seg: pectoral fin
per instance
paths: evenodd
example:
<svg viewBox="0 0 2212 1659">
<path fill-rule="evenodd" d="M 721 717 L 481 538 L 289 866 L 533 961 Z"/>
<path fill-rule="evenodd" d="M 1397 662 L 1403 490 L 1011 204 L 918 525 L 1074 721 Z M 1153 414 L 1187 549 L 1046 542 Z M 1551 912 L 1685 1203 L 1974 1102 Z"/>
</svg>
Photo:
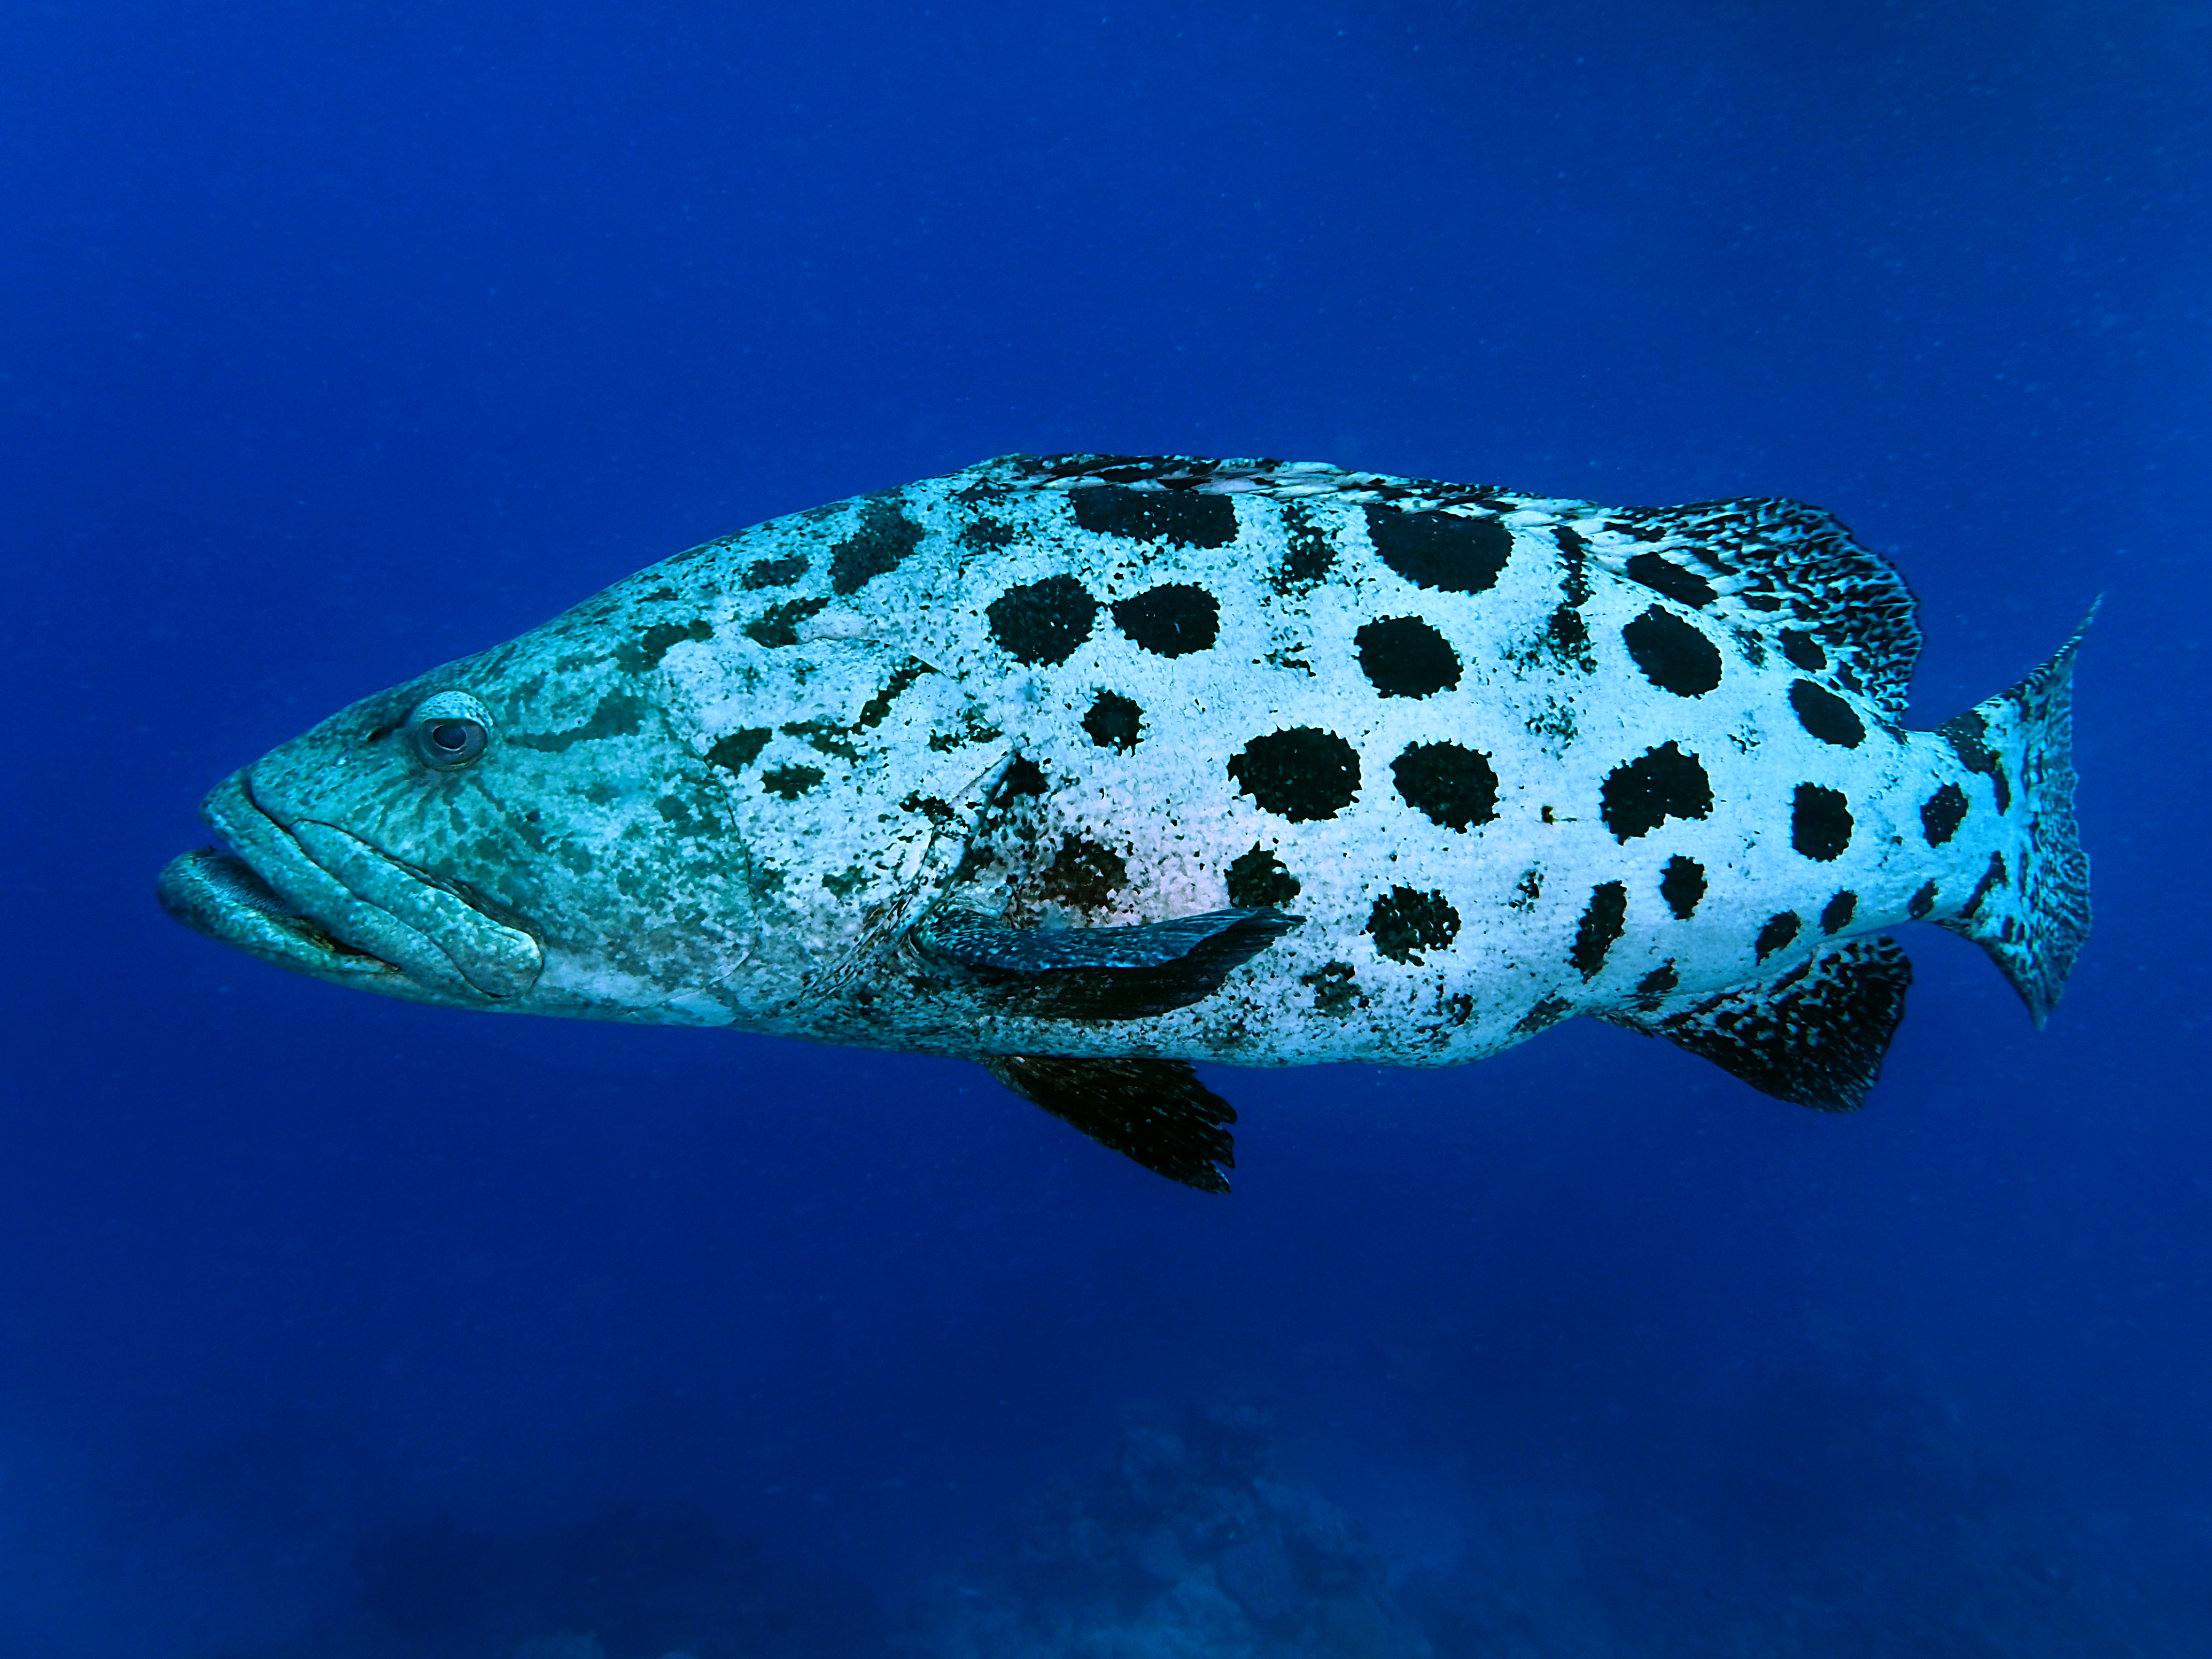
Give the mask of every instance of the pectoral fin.
<svg viewBox="0 0 2212 1659">
<path fill-rule="evenodd" d="M 1217 991 L 1230 972 L 1303 920 L 1268 908 L 1240 908 L 1121 927 L 1045 929 L 1014 928 L 967 912 L 933 912 L 911 934 L 915 949 L 1000 1011 L 1046 1018 L 1121 1020 L 1158 1015 L 1196 1002 Z"/>
<path fill-rule="evenodd" d="M 987 1058 L 981 1063 L 1005 1086 L 1102 1144 L 1160 1175 L 1203 1191 L 1223 1193 L 1231 1190 L 1223 1170 L 1233 1167 L 1233 1143 L 1225 1126 L 1237 1121 L 1234 1109 L 1198 1081 L 1192 1066 L 1184 1061 L 1137 1059 L 1106 1060 L 1050 1056 L 1012 1055 Z"/>
</svg>

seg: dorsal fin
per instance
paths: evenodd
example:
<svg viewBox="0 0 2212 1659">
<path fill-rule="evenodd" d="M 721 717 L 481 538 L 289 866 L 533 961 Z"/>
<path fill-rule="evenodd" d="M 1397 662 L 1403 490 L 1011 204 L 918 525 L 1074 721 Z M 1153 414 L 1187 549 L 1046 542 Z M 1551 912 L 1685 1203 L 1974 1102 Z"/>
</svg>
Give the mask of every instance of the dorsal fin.
<svg viewBox="0 0 2212 1659">
<path fill-rule="evenodd" d="M 1887 937 L 1852 939 L 1766 982 L 1734 988 L 1657 1017 L 1615 1013 L 1607 1018 L 1649 1035 L 1665 1036 L 1769 1096 L 1826 1111 L 1850 1111 L 1862 1105 L 1902 1015 L 1912 969 L 1902 949 Z"/>
<path fill-rule="evenodd" d="M 1922 641 L 1911 590 L 1886 558 L 1857 544 L 1846 527 L 1824 510 L 1785 497 L 1710 501 L 1666 507 L 1611 508 L 1581 501 L 1516 493 L 1501 488 L 1349 471 L 1322 463 L 1255 459 L 1070 454 L 1003 457 L 978 467 L 1034 486 L 1070 492 L 1107 484 L 1139 491 L 1249 494 L 1287 500 L 1328 496 L 1349 502 L 1506 520 L 1516 531 L 1553 526 L 1599 567 L 1773 638 L 1792 663 L 1835 690 L 1862 695 L 1886 716 L 1900 720 L 1907 710 L 1909 683 Z"/>
<path fill-rule="evenodd" d="M 1824 510 L 1784 498 L 1747 498 L 1660 508 L 1603 509 L 1571 526 L 1583 538 L 1593 562 L 1680 600 L 1780 638 L 1790 659 L 1820 677 L 1823 671 L 1844 690 L 1862 693 L 1886 715 L 1900 720 L 1906 710 L 1908 685 L 1922 642 L 1914 600 L 1901 575 L 1883 557 L 1857 544 L 1846 527 Z"/>
<path fill-rule="evenodd" d="M 1412 511 L 1464 509 L 1479 514 L 1500 514 L 1531 507 L 1589 507 L 1585 503 L 1522 495 L 1501 488 L 1350 471 L 1322 462 L 1290 462 L 1267 458 L 1145 457 L 1078 453 L 1049 456 L 1008 455 L 981 465 L 978 472 L 1001 471 L 1026 484 L 1067 491 L 1108 484 L 1143 491 L 1254 494 L 1287 500 L 1328 495 L 1362 504 L 1388 504 Z"/>
</svg>

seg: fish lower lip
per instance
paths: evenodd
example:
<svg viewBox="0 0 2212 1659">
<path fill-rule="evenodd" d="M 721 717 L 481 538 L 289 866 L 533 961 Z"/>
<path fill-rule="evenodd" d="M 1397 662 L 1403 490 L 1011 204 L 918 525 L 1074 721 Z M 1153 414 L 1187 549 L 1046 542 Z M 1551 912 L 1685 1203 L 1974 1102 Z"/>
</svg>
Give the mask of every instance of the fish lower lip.
<svg viewBox="0 0 2212 1659">
<path fill-rule="evenodd" d="M 481 1005 L 519 995 L 534 985 L 543 962 L 537 939 L 493 918 L 343 830 L 322 824 L 284 825 L 260 807 L 243 772 L 220 784 L 206 801 L 206 817 L 229 845 L 178 859 L 162 875 L 159 896 L 173 915 L 202 932 L 289 969 L 422 1000 Z"/>
<path fill-rule="evenodd" d="M 219 847 L 185 854 L 163 870 L 156 892 L 161 903 L 173 918 L 199 932 L 282 965 L 325 976 L 399 976 L 403 969 L 335 936 L 319 922 L 290 905 L 247 863 Z"/>
</svg>

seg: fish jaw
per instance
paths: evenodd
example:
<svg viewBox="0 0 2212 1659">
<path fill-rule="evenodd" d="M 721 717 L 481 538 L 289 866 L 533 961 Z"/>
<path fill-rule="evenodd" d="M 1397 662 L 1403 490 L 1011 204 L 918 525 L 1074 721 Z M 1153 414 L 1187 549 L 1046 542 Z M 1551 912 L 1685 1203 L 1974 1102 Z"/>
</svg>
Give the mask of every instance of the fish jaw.
<svg viewBox="0 0 2212 1659">
<path fill-rule="evenodd" d="M 538 938 L 507 917 L 494 917 L 468 896 L 386 855 L 347 830 L 311 821 L 284 824 L 264 809 L 254 796 L 249 772 L 240 772 L 217 786 L 203 812 L 226 845 L 183 854 L 161 873 L 156 894 L 172 917 L 212 938 L 293 972 L 412 1000 L 484 1009 L 514 1008 L 527 998 L 544 966 Z"/>
</svg>

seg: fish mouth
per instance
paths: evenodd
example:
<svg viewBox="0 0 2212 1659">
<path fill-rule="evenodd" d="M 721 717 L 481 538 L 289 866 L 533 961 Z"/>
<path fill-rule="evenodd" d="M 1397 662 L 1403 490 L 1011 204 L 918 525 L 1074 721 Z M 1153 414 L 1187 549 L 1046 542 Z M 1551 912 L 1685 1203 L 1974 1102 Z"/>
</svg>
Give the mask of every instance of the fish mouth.
<svg viewBox="0 0 2212 1659">
<path fill-rule="evenodd" d="M 247 773 L 240 772 L 211 793 L 203 811 L 225 844 L 185 854 L 164 869 L 156 891 L 165 910 L 186 926 L 274 964 L 313 976 L 411 1000 L 480 1006 L 511 1002 L 533 988 L 543 967 L 543 946 L 511 915 L 494 915 L 481 896 L 456 884 L 403 863 L 342 828 L 309 821 L 284 825 L 257 803 Z"/>
</svg>

